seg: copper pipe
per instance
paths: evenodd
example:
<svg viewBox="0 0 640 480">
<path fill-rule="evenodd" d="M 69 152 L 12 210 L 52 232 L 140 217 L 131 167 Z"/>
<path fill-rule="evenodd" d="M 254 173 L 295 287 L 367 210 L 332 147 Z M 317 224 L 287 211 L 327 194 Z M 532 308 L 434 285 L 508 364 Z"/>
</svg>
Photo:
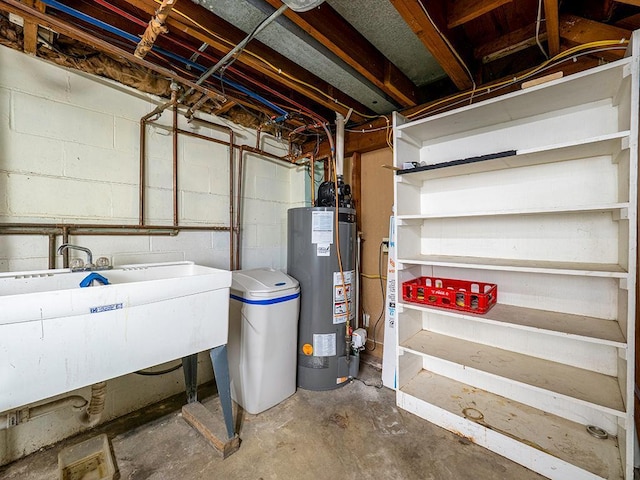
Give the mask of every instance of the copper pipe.
<svg viewBox="0 0 640 480">
<path fill-rule="evenodd" d="M 140 41 L 135 50 L 134 55 L 138 58 L 143 59 L 152 48 L 158 36 L 162 33 L 168 33 L 168 29 L 165 25 L 165 22 L 177 0 L 164 0 L 156 12 L 156 14 L 150 21 Z"/>
<path fill-rule="evenodd" d="M 178 223 L 178 134 L 177 130 L 178 126 L 178 109 L 177 104 L 174 104 L 173 109 L 173 180 L 173 225 L 177 227 Z"/>
<path fill-rule="evenodd" d="M 243 175 L 243 148 L 241 147 L 239 151 L 238 168 L 237 183 L 236 202 L 235 206 L 236 210 L 236 222 L 235 226 L 236 246 L 236 257 L 235 261 L 237 270 L 241 268 L 241 260 L 240 256 L 241 244 L 241 213 L 242 197 Z"/>
<path fill-rule="evenodd" d="M 312 206 L 315 206 L 315 165 L 316 161 L 315 158 L 315 154 L 311 154 L 311 157 L 309 165 L 311 172 L 311 202 Z"/>
<path fill-rule="evenodd" d="M 49 234 L 48 237 L 49 242 L 48 245 L 49 246 L 48 251 L 48 269 L 55 269 L 56 249 L 56 238 L 57 238 L 56 234 Z"/>
<path fill-rule="evenodd" d="M 47 235 L 52 234 L 63 235 L 67 235 L 66 243 L 68 243 L 68 236 L 73 230 L 73 233 L 90 230 L 111 230 L 115 232 L 137 231 L 141 230 L 154 231 L 229 231 L 229 226 L 215 226 L 207 225 L 200 226 L 196 225 L 186 226 L 156 225 L 146 225 L 142 226 L 131 224 L 65 224 L 11 223 L 2 223 L 0 226 L 0 233 L 13 234 L 12 229 L 16 229 L 16 233 Z"/>
<path fill-rule="evenodd" d="M 69 243 L 69 231 L 68 227 L 63 227 L 62 230 L 62 243 L 65 244 L 65 243 Z M 69 266 L 69 250 L 65 249 L 63 253 L 63 268 L 68 268 Z"/>
<path fill-rule="evenodd" d="M 260 124 L 257 130 L 256 137 L 256 144 L 255 148 L 258 149 L 260 148 L 260 140 L 262 128 L 262 126 L 264 125 Z"/>
<path fill-rule="evenodd" d="M 144 225 L 144 219 L 145 183 L 146 136 L 146 121 L 144 118 L 140 120 L 140 136 L 139 140 L 140 146 L 139 173 L 139 225 Z"/>
<path fill-rule="evenodd" d="M 229 210 L 230 232 L 229 240 L 230 242 L 230 270 L 237 270 L 238 266 L 235 260 L 236 256 L 236 250 L 235 233 L 236 229 L 234 212 L 235 204 L 234 196 L 235 184 L 235 163 L 233 155 L 233 147 L 230 143 L 229 148 L 230 152 L 229 165 Z M 242 149 L 240 149 L 240 157 L 242 154 Z"/>
</svg>

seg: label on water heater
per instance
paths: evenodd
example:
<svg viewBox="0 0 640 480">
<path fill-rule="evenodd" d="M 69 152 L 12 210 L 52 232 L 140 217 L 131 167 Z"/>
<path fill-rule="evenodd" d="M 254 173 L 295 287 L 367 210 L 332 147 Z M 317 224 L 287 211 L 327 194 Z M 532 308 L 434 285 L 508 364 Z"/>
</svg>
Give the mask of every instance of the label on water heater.
<svg viewBox="0 0 640 480">
<path fill-rule="evenodd" d="M 344 281 L 341 272 L 334 272 L 333 277 L 333 324 L 337 324 L 346 323 L 348 310 L 350 320 L 355 319 L 355 313 L 352 299 L 353 281 L 355 277 L 355 270 L 344 271 Z"/>
<path fill-rule="evenodd" d="M 333 243 L 334 213 L 333 211 L 312 211 L 312 243 L 327 245 Z"/>
<path fill-rule="evenodd" d="M 313 356 L 323 357 L 326 356 L 336 356 L 336 336 L 335 332 L 330 334 L 313 334 Z"/>
</svg>

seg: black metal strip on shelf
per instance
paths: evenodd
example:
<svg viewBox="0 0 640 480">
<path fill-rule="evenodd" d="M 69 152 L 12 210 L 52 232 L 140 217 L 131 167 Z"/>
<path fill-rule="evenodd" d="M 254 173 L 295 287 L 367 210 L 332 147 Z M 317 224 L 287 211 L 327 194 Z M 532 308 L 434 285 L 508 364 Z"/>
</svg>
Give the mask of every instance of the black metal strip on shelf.
<svg viewBox="0 0 640 480">
<path fill-rule="evenodd" d="M 500 158 L 515 156 L 518 152 L 515 150 L 509 150 L 501 152 L 478 156 L 430 165 L 420 166 L 414 168 L 398 170 L 395 174 L 399 175 L 438 169 L 455 166 L 479 162 Z"/>
</svg>

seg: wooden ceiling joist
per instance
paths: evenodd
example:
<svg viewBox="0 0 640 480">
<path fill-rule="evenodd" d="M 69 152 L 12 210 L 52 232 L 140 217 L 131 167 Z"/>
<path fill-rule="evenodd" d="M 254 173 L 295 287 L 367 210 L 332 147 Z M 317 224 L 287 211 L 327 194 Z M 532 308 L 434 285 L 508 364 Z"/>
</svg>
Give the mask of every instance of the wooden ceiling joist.
<svg viewBox="0 0 640 480">
<path fill-rule="evenodd" d="M 460 26 L 493 10 L 501 6 L 512 2 L 512 0 L 458 0 L 449 2 L 451 9 L 448 16 L 447 26 L 450 29 Z"/>
<path fill-rule="evenodd" d="M 442 36 L 437 28 L 425 13 L 419 3 L 420 0 L 390 0 L 393 5 L 416 35 L 433 56 L 454 83 L 458 89 L 463 90 L 470 88 L 472 85 L 472 81 L 465 67 L 454 53 Z"/>
<path fill-rule="evenodd" d="M 500 37 L 495 40 L 488 42 L 474 49 L 474 57 L 486 64 L 530 47 L 536 45 L 535 23 L 528 26 L 509 33 Z M 546 27 L 542 23 L 538 37 L 541 42 L 547 39 Z"/>
<path fill-rule="evenodd" d="M 560 53 L 560 45 L 559 22 L 558 0 L 544 0 L 545 23 L 546 25 L 548 45 L 549 52 L 549 56 L 552 57 Z"/>
<path fill-rule="evenodd" d="M 640 7 L 640 0 L 614 0 L 618 3 L 621 3 Z"/>
<path fill-rule="evenodd" d="M 559 29 L 561 39 L 570 46 L 580 45 L 605 40 L 617 40 L 630 39 L 632 32 L 622 28 L 594 21 L 573 15 L 561 15 L 559 19 L 560 26 Z M 598 56 L 609 61 L 617 60 L 624 55 L 624 49 L 598 52 Z"/>
<path fill-rule="evenodd" d="M 403 73 L 360 33 L 356 30 L 328 4 L 324 3 L 319 8 L 300 14 L 289 9 L 283 14 L 308 33 L 362 75 L 404 107 L 412 106 L 417 104 L 416 88 L 412 81 Z M 275 8 L 282 6 L 282 0 L 265 0 Z"/>
<path fill-rule="evenodd" d="M 23 39 L 24 37 L 23 46 L 24 52 L 30 55 L 35 55 L 37 50 L 38 32 L 39 25 L 35 22 L 25 20 L 24 22 Z M 46 6 L 41 2 L 37 0 L 26 0 L 25 4 L 30 7 L 34 7 L 41 12 L 45 12 Z"/>
<path fill-rule="evenodd" d="M 277 52 L 254 39 L 249 45 L 243 54 L 238 56 L 236 62 L 245 65 L 284 86 L 305 96 L 323 107 L 346 115 L 350 108 L 365 113 L 370 112 L 366 107 Z M 166 22 L 170 32 L 174 30 L 182 32 L 202 43 L 207 43 L 212 49 L 225 54 L 247 36 L 243 31 L 204 8 L 191 2 L 181 2 L 178 7 L 174 7 Z M 155 12 L 157 5 L 153 0 L 123 0 L 128 4 L 151 15 Z M 201 28 L 184 17 L 195 20 L 207 30 Z M 339 104 L 344 104 L 350 107 L 345 107 Z"/>
</svg>

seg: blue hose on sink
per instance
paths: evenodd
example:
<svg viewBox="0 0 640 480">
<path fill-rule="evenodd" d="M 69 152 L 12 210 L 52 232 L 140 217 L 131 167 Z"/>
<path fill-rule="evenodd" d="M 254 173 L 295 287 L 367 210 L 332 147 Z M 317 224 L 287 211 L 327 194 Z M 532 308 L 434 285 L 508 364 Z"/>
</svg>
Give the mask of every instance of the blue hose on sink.
<svg viewBox="0 0 640 480">
<path fill-rule="evenodd" d="M 110 284 L 107 278 L 97 273 L 93 272 L 88 275 L 80 282 L 79 286 L 82 288 L 90 287 L 94 280 L 104 285 L 108 285 Z"/>
</svg>

